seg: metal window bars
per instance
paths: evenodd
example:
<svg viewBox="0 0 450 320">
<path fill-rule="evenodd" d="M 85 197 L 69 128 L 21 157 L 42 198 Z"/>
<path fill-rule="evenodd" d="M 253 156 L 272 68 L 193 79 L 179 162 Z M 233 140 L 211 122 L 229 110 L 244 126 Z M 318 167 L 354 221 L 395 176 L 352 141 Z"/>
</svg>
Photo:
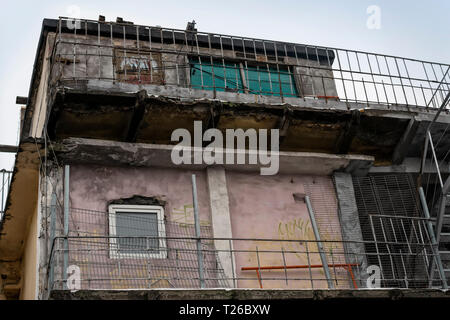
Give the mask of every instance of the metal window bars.
<svg viewBox="0 0 450 320">
<path fill-rule="evenodd" d="M 327 102 L 335 100 L 367 104 L 412 106 L 430 108 L 439 108 L 439 101 L 450 87 L 450 65 L 368 52 L 300 44 L 176 29 L 95 21 L 82 19 L 73 24 L 74 19 L 60 17 L 52 55 L 52 85 L 98 84 L 103 81 L 114 83 L 124 82 L 130 85 L 147 86 L 150 90 L 152 85 L 166 85 L 224 92 L 235 92 L 274 96 L 281 100 L 301 98 L 306 99 L 323 99 Z"/>
</svg>

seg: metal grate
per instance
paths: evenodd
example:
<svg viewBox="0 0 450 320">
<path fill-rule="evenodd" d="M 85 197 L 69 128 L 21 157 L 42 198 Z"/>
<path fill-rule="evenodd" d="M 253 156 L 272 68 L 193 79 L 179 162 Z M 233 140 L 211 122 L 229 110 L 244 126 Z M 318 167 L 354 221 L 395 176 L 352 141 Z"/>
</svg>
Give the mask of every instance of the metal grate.
<svg viewBox="0 0 450 320">
<path fill-rule="evenodd" d="M 367 257 L 369 264 L 379 265 L 386 280 L 384 286 L 403 287 L 421 287 L 426 286 L 429 275 L 428 268 L 430 261 L 429 257 L 433 254 L 433 244 L 426 225 L 430 220 L 423 217 L 411 176 L 406 174 L 398 175 L 387 175 L 360 177 L 353 177 L 355 193 L 363 239 L 374 242 L 366 245 L 366 251 L 374 254 Z M 387 281 L 387 279 L 399 279 L 392 281 Z"/>
<path fill-rule="evenodd" d="M 423 270 L 423 264 L 436 259 L 435 254 L 426 245 L 428 236 L 421 226 L 424 220 L 392 216 L 375 215 L 372 219 L 381 219 L 381 225 L 393 224 L 396 229 L 390 229 L 385 233 L 396 237 L 383 237 L 381 229 L 364 234 L 376 236 L 364 241 L 343 241 L 339 236 L 335 239 L 321 239 L 330 271 L 330 279 L 324 274 L 317 241 L 308 239 L 292 240 L 245 238 L 213 238 L 211 227 L 202 227 L 200 252 L 203 262 L 203 279 L 199 278 L 199 259 L 197 244 L 199 238 L 195 237 L 194 225 L 169 221 L 158 221 L 158 224 L 165 224 L 166 236 L 112 236 L 108 234 L 108 213 L 74 208 L 70 209 L 70 228 L 68 236 L 62 235 L 59 215 L 53 206 L 51 223 L 57 232 L 53 233 L 49 260 L 48 281 L 49 290 L 71 289 L 72 277 L 68 270 L 74 266 L 79 267 L 81 284 L 78 289 L 94 290 L 109 289 L 190 288 L 200 288 L 203 280 L 206 288 L 274 288 L 309 289 L 328 288 L 328 280 L 333 281 L 335 289 L 357 289 L 366 287 L 367 266 L 358 262 L 366 259 L 382 267 L 381 282 L 382 287 L 415 287 L 428 288 L 430 281 L 435 285 L 440 285 L 439 275 L 435 274 L 432 279 Z M 313 201 L 322 233 L 328 232 L 327 211 L 336 209 L 336 199 L 317 192 L 316 186 L 307 186 L 308 192 L 314 192 Z M 155 248 L 150 246 L 144 252 L 141 243 L 164 243 L 158 247 L 159 256 L 155 258 Z M 413 237 L 400 237 L 401 225 L 394 219 L 400 219 Z M 127 217 L 134 220 L 129 225 L 144 231 L 143 224 L 136 223 L 142 217 Z M 224 270 L 224 264 L 236 267 L 230 272 Z M 119 239 L 125 241 L 127 245 L 121 247 Z M 244 261 L 243 265 L 235 265 L 235 261 Z M 374 221 L 373 226 L 378 226 Z"/>
</svg>

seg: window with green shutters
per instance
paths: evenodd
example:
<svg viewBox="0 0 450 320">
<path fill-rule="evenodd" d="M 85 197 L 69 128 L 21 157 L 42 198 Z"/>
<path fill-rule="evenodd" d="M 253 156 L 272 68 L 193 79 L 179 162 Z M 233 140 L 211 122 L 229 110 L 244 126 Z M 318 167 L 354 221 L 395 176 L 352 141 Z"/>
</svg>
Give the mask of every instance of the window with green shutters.
<svg viewBox="0 0 450 320">
<path fill-rule="evenodd" d="M 233 92 L 246 93 L 275 96 L 297 97 L 298 95 L 293 74 L 288 66 L 276 66 L 266 64 L 250 65 L 232 61 L 214 60 L 211 64 L 211 58 L 190 57 L 190 71 L 191 87 L 195 89 L 211 90 Z"/>
<path fill-rule="evenodd" d="M 244 88 L 240 71 L 239 63 L 223 61 L 214 61 L 212 65 L 210 58 L 201 58 L 195 57 L 190 59 L 190 69 L 191 87 L 195 89 L 214 90 L 215 87 L 217 92 L 218 91 L 244 92 Z"/>
<path fill-rule="evenodd" d="M 250 92 L 264 95 L 280 96 L 282 92 L 282 96 L 294 97 L 298 96 L 293 75 L 289 70 L 288 67 L 281 67 L 263 65 L 259 66 L 250 66 L 244 71 L 248 81 L 247 81 Z"/>
</svg>

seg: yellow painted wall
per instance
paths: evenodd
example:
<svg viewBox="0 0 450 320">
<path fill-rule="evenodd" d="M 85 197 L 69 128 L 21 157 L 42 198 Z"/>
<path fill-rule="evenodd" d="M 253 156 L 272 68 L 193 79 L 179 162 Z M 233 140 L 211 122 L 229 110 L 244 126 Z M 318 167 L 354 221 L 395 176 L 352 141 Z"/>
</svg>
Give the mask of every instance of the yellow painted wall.
<svg viewBox="0 0 450 320">
<path fill-rule="evenodd" d="M 20 299 L 29 300 L 35 299 L 36 287 L 36 276 L 37 254 L 37 211 L 35 210 L 31 220 L 26 239 L 23 256 L 22 265 L 22 287 L 20 295 Z"/>
</svg>

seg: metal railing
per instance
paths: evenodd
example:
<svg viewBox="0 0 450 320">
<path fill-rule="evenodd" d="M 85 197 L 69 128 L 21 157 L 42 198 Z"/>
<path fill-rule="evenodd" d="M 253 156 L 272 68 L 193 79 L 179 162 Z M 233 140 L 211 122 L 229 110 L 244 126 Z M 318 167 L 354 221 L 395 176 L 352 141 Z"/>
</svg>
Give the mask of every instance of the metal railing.
<svg viewBox="0 0 450 320">
<path fill-rule="evenodd" d="M 14 172 L 3 169 L 1 170 L 0 171 L 0 220 L 2 219 L 4 212 L 8 195 L 9 187 L 11 182 L 12 174 Z"/>
<path fill-rule="evenodd" d="M 374 253 L 370 251 L 362 252 L 348 251 L 352 242 L 322 241 L 329 248 L 325 253 L 330 275 L 329 279 L 325 276 L 317 241 L 309 240 L 245 239 L 236 238 L 151 237 L 68 236 L 55 238 L 51 251 L 49 277 L 49 290 L 145 289 L 154 288 L 256 288 L 271 289 L 275 288 L 316 289 L 357 289 L 370 287 L 391 288 L 429 288 L 431 284 L 436 287 L 442 286 L 442 280 L 437 273 L 433 279 L 429 278 L 426 265 L 417 261 L 437 259 L 430 247 L 423 244 L 382 241 L 373 242 L 367 241 L 358 243 L 367 246 L 382 246 L 386 249 Z M 377 264 L 370 265 L 366 263 L 373 258 L 381 262 L 381 267 Z M 413 251 L 401 250 L 409 245 L 416 246 Z M 163 246 L 153 246 L 149 244 L 161 242 L 167 244 Z M 202 244 L 199 255 L 196 243 L 200 240 Z M 388 262 L 393 268 L 388 271 L 383 268 Z M 124 255 L 120 258 L 112 252 L 118 251 Z M 228 250 L 215 248 L 227 244 Z M 154 257 L 154 253 L 164 253 L 158 258 Z M 199 257 L 202 261 L 203 268 L 199 268 Z M 333 287 L 329 288 L 329 281 L 333 282 Z M 76 273 L 70 272 L 76 269 Z"/>
<path fill-rule="evenodd" d="M 439 101 L 450 87 L 450 65 L 375 53 L 251 38 L 175 29 L 66 18 L 60 17 L 52 55 L 51 84 L 72 86 L 108 81 L 114 84 L 120 82 L 140 86 L 167 85 L 212 91 L 225 100 L 227 92 L 268 96 L 285 102 L 292 98 L 323 99 L 328 102 L 335 100 L 367 104 L 417 106 L 429 108 L 439 108 Z"/>
<path fill-rule="evenodd" d="M 441 273 L 435 272 L 430 274 L 428 268 L 431 263 L 438 263 L 439 254 L 435 249 L 428 226 L 433 218 L 410 217 L 373 214 L 365 221 L 361 221 L 363 236 L 362 241 L 329 240 L 334 235 L 324 234 L 321 241 L 306 239 L 273 239 L 221 238 L 213 237 L 213 231 L 210 225 L 201 222 L 200 238 L 196 233 L 193 221 L 181 220 L 157 220 L 145 215 L 111 213 L 82 209 L 70 208 L 69 233 L 65 235 L 62 228 L 63 222 L 62 211 L 55 205 L 50 210 L 51 237 L 48 276 L 48 289 L 52 290 L 77 288 L 89 290 L 106 289 L 191 288 L 249 288 L 356 289 L 369 287 L 398 288 L 419 288 L 442 287 L 445 279 Z M 329 272 L 325 273 L 324 262 Z M 333 230 L 338 235 L 341 230 Z M 78 273 L 72 274 L 76 268 Z"/>
<path fill-rule="evenodd" d="M 427 126 L 425 132 L 425 139 L 422 154 L 419 191 L 422 205 L 427 216 L 436 217 L 435 223 L 429 225 L 430 233 L 432 234 L 435 251 L 440 252 L 440 258 L 436 260 L 436 265 L 434 262 L 430 263 L 429 268 L 431 274 L 437 271 L 442 274 L 450 274 L 450 262 L 448 253 L 450 252 L 450 217 L 449 213 L 450 203 L 450 148 L 447 141 L 450 124 L 443 124 L 436 121 L 441 113 L 450 107 L 450 89 L 445 84 L 445 75 L 443 81 L 439 86 L 442 90 L 441 94 L 437 94 L 436 101 L 439 105 L 439 108 L 435 115 L 433 120 Z M 443 285 L 447 288 L 447 282 Z"/>
</svg>

